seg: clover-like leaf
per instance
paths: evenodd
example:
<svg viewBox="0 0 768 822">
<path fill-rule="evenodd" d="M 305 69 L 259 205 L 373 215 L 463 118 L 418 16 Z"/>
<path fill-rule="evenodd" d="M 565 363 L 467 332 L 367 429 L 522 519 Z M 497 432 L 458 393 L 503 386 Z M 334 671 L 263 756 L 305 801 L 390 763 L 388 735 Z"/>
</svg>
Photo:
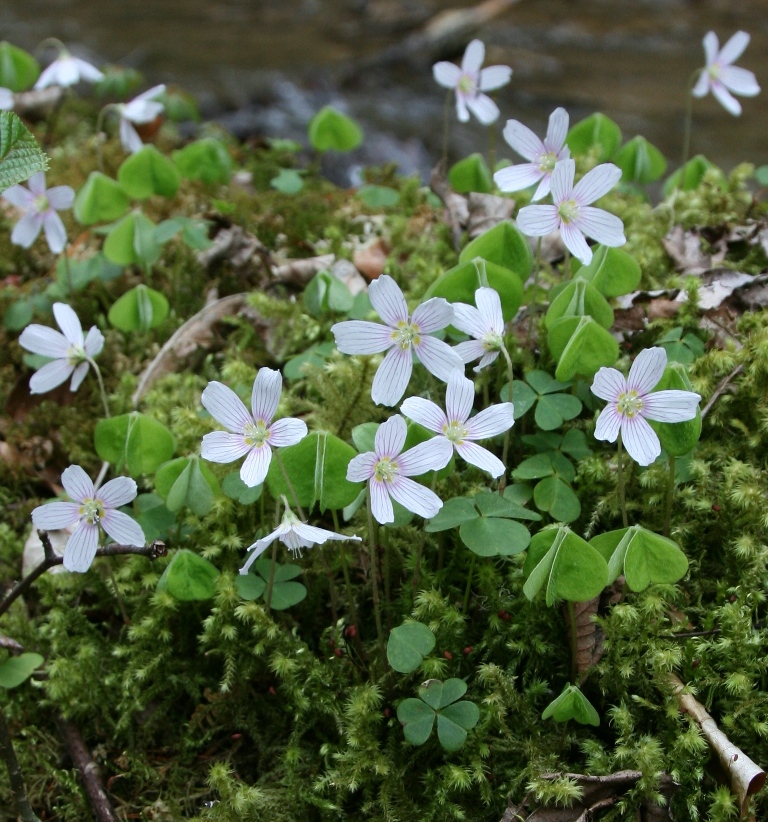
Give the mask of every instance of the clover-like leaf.
<svg viewBox="0 0 768 822">
<path fill-rule="evenodd" d="M 514 272 L 521 280 L 522 284 L 526 281 L 533 268 L 533 255 L 527 239 L 511 221 L 505 220 L 485 232 L 467 244 L 461 252 L 459 258 L 460 263 L 470 261 L 478 257 Z"/>
<path fill-rule="evenodd" d="M 127 414 L 100 420 L 94 429 L 94 443 L 96 452 L 100 458 L 117 466 L 118 471 L 125 465 L 132 476 L 154 473 L 161 464 L 171 458 L 175 449 L 175 439 L 167 427 L 155 419 L 138 412 Z"/>
<path fill-rule="evenodd" d="M 29 652 L 25 652 L 18 656 L 14 657 L 10 657 L 0 664 L 0 688 L 11 689 L 16 687 L 28 679 L 36 669 L 42 665 L 44 661 L 44 657 L 40 654 Z"/>
<path fill-rule="evenodd" d="M 272 593 L 270 607 L 275 610 L 285 610 L 301 602 L 306 598 L 307 590 L 303 584 L 294 580 L 302 574 L 302 568 L 294 564 L 285 564 L 275 563 Z M 238 592 L 243 599 L 247 600 L 266 599 L 267 591 L 271 570 L 271 558 L 263 557 L 254 562 L 251 566 L 248 574 L 238 574 L 235 581 Z"/>
<path fill-rule="evenodd" d="M 324 106 L 312 119 L 309 124 L 308 134 L 311 145 L 317 151 L 323 152 L 330 150 L 345 152 L 355 149 L 363 142 L 363 131 L 355 121 L 334 108 L 330 106 Z"/>
<path fill-rule="evenodd" d="M 461 194 L 472 192 L 489 193 L 493 190 L 493 180 L 484 157 L 478 153 L 473 153 L 454 164 L 449 171 L 448 178 L 452 189 Z"/>
<path fill-rule="evenodd" d="M 622 170 L 622 181 L 644 184 L 660 179 L 666 171 L 667 162 L 663 154 L 642 136 L 636 136 L 623 145 L 611 160 Z"/>
<path fill-rule="evenodd" d="M 213 598 L 216 588 L 216 581 L 220 574 L 217 568 L 206 559 L 187 549 L 178 549 L 174 555 L 157 584 L 156 591 L 166 591 L 176 599 L 183 601 L 203 601 Z"/>
<path fill-rule="evenodd" d="M 574 276 L 590 283 L 605 297 L 609 298 L 616 297 L 633 292 L 639 287 L 642 273 L 639 263 L 623 249 L 599 245 L 594 248 L 592 260 L 589 265 L 580 267 Z"/>
<path fill-rule="evenodd" d="M 576 277 L 563 287 L 552 301 L 545 317 L 545 326 L 549 329 L 558 320 L 564 317 L 578 317 L 588 315 L 607 330 L 613 325 L 614 317 L 613 311 L 606 299 L 593 284 L 582 278 Z"/>
<path fill-rule="evenodd" d="M 613 121 L 603 114 L 598 112 L 578 122 L 569 130 L 566 141 L 573 155 L 582 155 L 593 154 L 598 162 L 609 160 L 614 154 L 621 144 L 622 134 L 620 127 Z"/>
<path fill-rule="evenodd" d="M 220 490 L 218 481 L 207 465 L 196 456 L 174 459 L 160 466 L 155 476 L 155 487 L 158 493 L 165 501 L 169 511 L 176 512 L 186 505 L 196 516 L 203 516 L 211 511 L 216 496 Z"/>
<path fill-rule="evenodd" d="M 566 684 L 561 694 L 547 706 L 542 714 L 542 719 L 552 718 L 558 722 L 566 722 L 572 719 L 582 724 L 587 724 L 599 726 L 600 722 L 599 714 L 583 694 L 577 685 Z"/>
<path fill-rule="evenodd" d="M 402 673 L 410 673 L 420 666 L 424 658 L 434 649 L 436 641 L 434 634 L 429 627 L 419 622 L 407 622 L 391 630 L 387 645 L 387 658 L 393 669 Z"/>
<path fill-rule="evenodd" d="M 554 376 L 559 380 L 566 381 L 577 375 L 592 376 L 603 366 L 612 366 L 618 357 L 618 343 L 611 333 L 589 316 L 564 317 L 555 322 L 549 330 L 548 337 L 549 347 L 553 357 L 559 362 Z"/>
</svg>

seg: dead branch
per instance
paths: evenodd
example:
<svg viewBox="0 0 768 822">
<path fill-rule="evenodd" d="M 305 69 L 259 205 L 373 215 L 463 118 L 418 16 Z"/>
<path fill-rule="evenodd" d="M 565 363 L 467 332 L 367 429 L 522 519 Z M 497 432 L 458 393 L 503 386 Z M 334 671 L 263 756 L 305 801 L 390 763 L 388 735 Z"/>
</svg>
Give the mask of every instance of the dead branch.
<svg viewBox="0 0 768 822">
<path fill-rule="evenodd" d="M 317 273 L 331 267 L 335 260 L 335 254 L 327 254 L 309 258 L 290 260 L 272 268 L 272 275 L 276 281 L 290 284 L 303 289 Z"/>
<path fill-rule="evenodd" d="M 10 637 L 0 636 L 0 648 L 7 649 L 11 655 L 18 655 L 24 652 L 24 647 L 18 642 Z"/>
<path fill-rule="evenodd" d="M 729 374 L 724 378 L 720 382 L 712 395 L 701 412 L 702 419 L 704 419 L 720 396 L 724 393 L 730 383 L 744 370 L 744 366 L 740 364 Z"/>
<path fill-rule="evenodd" d="M 11 791 L 21 822 L 41 822 L 30 806 L 26 793 L 26 789 L 22 772 L 13 747 L 11 735 L 5 719 L 4 713 L 0 710 L 0 757 L 4 762 L 8 771 L 9 780 Z"/>
</svg>

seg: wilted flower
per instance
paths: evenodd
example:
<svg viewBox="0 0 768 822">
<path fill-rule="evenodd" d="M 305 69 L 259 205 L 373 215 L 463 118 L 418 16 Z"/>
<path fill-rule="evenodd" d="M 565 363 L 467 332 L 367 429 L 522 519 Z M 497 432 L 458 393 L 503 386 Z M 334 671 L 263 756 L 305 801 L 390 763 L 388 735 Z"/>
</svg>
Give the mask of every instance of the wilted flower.
<svg viewBox="0 0 768 822">
<path fill-rule="evenodd" d="M 301 553 L 302 548 L 309 548 L 316 544 L 323 544 L 328 540 L 343 541 L 353 540 L 360 541 L 360 537 L 340 534 L 301 522 L 298 518 L 287 506 L 282 521 L 278 528 L 264 538 L 258 540 L 247 549 L 251 553 L 244 565 L 240 570 L 240 574 L 247 574 L 251 565 L 266 549 L 275 539 L 279 539 L 295 555 Z"/>
<path fill-rule="evenodd" d="M 372 514 L 379 523 L 384 524 L 395 521 L 392 498 L 408 510 L 428 519 L 434 517 L 444 504 L 433 491 L 408 478 L 434 470 L 438 470 L 446 466 L 452 456 L 452 445 L 443 437 L 433 438 L 401 453 L 407 434 L 407 424 L 401 415 L 395 415 L 379 426 L 375 436 L 375 450 L 358 455 L 349 462 L 346 478 L 353 483 L 367 481 Z"/>
<path fill-rule="evenodd" d="M 514 423 L 514 405 L 508 402 L 492 405 L 470 418 L 475 396 L 474 384 L 460 370 L 456 370 L 449 379 L 446 390 L 445 413 L 435 402 L 422 398 L 412 397 L 405 400 L 401 407 L 403 414 L 428 429 L 441 435 L 431 440 L 445 440 L 466 461 L 488 472 L 495 478 L 501 476 L 505 470 L 504 464 L 488 450 L 478 445 L 474 441 L 487 439 L 507 431 Z"/>
<path fill-rule="evenodd" d="M 462 303 L 453 303 L 454 315 L 453 325 L 458 329 L 474 338 L 458 344 L 453 348 L 465 364 L 477 359 L 481 359 L 473 371 L 478 372 L 496 360 L 503 346 L 504 322 L 499 294 L 491 287 L 481 287 L 474 292 L 477 307 Z"/>
<path fill-rule="evenodd" d="M 41 356 L 54 358 L 52 362 L 44 364 L 30 379 L 30 389 L 33 394 L 45 393 L 63 383 L 71 376 L 70 391 L 76 391 L 86 376 L 90 363 L 102 350 L 104 343 L 104 337 L 97 327 L 93 326 L 85 337 L 79 319 L 71 307 L 63 303 L 54 303 L 53 313 L 57 323 L 63 333 L 39 324 L 32 324 L 25 328 L 19 338 L 19 344 L 28 351 Z"/>
<path fill-rule="evenodd" d="M 651 465 L 661 453 L 660 440 L 646 420 L 652 420 L 665 423 L 683 422 L 694 418 L 701 398 L 697 393 L 681 390 L 664 390 L 651 393 L 663 376 L 667 362 L 667 353 L 660 346 L 641 351 L 633 362 L 627 379 L 615 368 L 601 367 L 595 376 L 591 390 L 594 394 L 609 403 L 599 415 L 595 432 L 596 439 L 615 442 L 620 434 L 627 451 L 632 458 L 641 465 Z"/>
<path fill-rule="evenodd" d="M 737 117 L 742 111 L 741 104 L 734 98 L 732 93 L 749 97 L 756 95 L 761 91 L 753 72 L 731 65 L 742 55 L 750 40 L 750 35 L 743 31 L 736 32 L 720 50 L 717 34 L 710 30 L 703 39 L 706 59 L 706 65 L 702 70 L 697 82 L 692 91 L 694 97 L 703 97 L 710 91 L 729 113 Z"/>
<path fill-rule="evenodd" d="M 270 464 L 273 448 L 294 445 L 307 435 L 307 426 L 301 419 L 289 418 L 272 421 L 279 403 L 282 387 L 282 377 L 280 373 L 267 368 L 261 368 L 253 384 L 250 413 L 235 392 L 220 382 L 209 382 L 202 395 L 202 403 L 212 416 L 229 430 L 209 433 L 203 437 L 201 453 L 204 459 L 218 463 L 229 463 L 247 455 L 240 471 L 240 477 L 247 486 L 254 487 L 264 481 Z"/>
<path fill-rule="evenodd" d="M 550 116 L 547 132 L 543 143 L 532 130 L 516 120 L 509 120 L 506 125 L 503 134 L 505 140 L 514 150 L 529 162 L 503 168 L 494 174 L 494 180 L 501 191 L 514 192 L 528 188 L 538 182 L 539 184 L 532 198 L 533 202 L 539 200 L 550 193 L 552 173 L 557 162 L 570 157 L 570 151 L 565 142 L 570 118 L 564 108 L 557 108 Z"/>
<path fill-rule="evenodd" d="M 12 110 L 15 104 L 14 95 L 10 89 L 0 87 L 0 110 Z"/>
<path fill-rule="evenodd" d="M 132 153 L 139 151 L 144 144 L 134 126 L 152 122 L 164 109 L 163 104 L 153 99 L 165 92 L 165 85 L 158 85 L 141 94 L 126 104 L 120 104 L 116 107 L 120 115 L 120 125 L 119 129 L 121 142 L 125 150 Z"/>
<path fill-rule="evenodd" d="M 432 298 L 418 306 L 410 317 L 403 291 L 389 275 L 382 275 L 369 286 L 370 301 L 386 325 L 364 321 L 344 321 L 332 327 L 338 349 L 345 354 L 376 354 L 389 350 L 374 376 L 371 395 L 375 403 L 392 406 L 398 402 L 405 392 L 412 373 L 412 351 L 429 371 L 440 379 L 446 381 L 454 369 L 462 365 L 461 359 L 447 343 L 428 335 L 449 326 L 455 316 L 451 305 L 442 298 Z"/>
<path fill-rule="evenodd" d="M 485 53 L 485 45 L 476 38 L 468 44 L 463 57 L 461 67 L 449 62 L 439 62 L 433 66 L 433 76 L 438 84 L 449 89 L 455 89 L 456 97 L 457 116 L 460 122 L 468 122 L 470 110 L 482 124 L 488 125 L 496 121 L 500 112 L 495 102 L 483 92 L 495 90 L 505 85 L 510 81 L 512 69 L 506 66 L 497 65 L 482 69 Z"/>
<path fill-rule="evenodd" d="M 108 482 L 97 491 L 84 469 L 77 465 L 71 465 L 62 473 L 61 482 L 66 492 L 74 502 L 59 501 L 36 507 L 31 513 L 34 526 L 47 531 L 67 528 L 76 525 L 65 546 L 63 565 L 70 571 L 83 573 L 89 569 L 97 551 L 99 539 L 99 525 L 118 544 L 141 546 L 145 545 L 145 535 L 140 525 L 129 516 L 115 509 L 131 502 L 137 496 L 137 486 L 133 478 L 119 477 Z"/>
<path fill-rule="evenodd" d="M 531 205 L 520 209 L 517 220 L 518 229 L 529 236 L 543 236 L 559 229 L 564 243 L 571 253 L 587 266 L 592 258 L 592 252 L 585 238 L 585 234 L 606 246 L 615 247 L 626 243 L 622 220 L 606 211 L 589 205 L 609 192 L 621 177 L 622 171 L 613 163 L 604 163 L 592 169 L 574 186 L 575 162 L 569 158 L 558 162 L 552 174 L 551 189 L 554 205 Z"/>
<path fill-rule="evenodd" d="M 97 82 L 103 78 L 103 73 L 86 61 L 73 56 L 64 49 L 60 49 L 59 55 L 40 75 L 34 86 L 37 90 L 46 88 L 55 85 L 67 87 L 77 84 L 81 80 L 92 82 Z"/>
<path fill-rule="evenodd" d="M 68 186 L 57 186 L 46 189 L 45 172 L 37 172 L 28 181 L 29 188 L 19 185 L 15 185 L 3 191 L 2 196 L 9 203 L 25 212 L 12 231 L 11 240 L 14 244 L 27 248 L 31 247 L 43 228 L 50 250 L 57 255 L 64 249 L 67 239 L 66 229 L 56 211 L 71 208 L 75 197 L 74 190 Z"/>
</svg>

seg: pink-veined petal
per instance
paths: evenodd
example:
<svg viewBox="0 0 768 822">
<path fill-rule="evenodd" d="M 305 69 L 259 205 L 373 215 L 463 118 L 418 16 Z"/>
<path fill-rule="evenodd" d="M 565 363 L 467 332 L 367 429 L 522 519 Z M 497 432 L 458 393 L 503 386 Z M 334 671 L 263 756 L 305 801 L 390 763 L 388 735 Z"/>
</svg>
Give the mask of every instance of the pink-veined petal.
<svg viewBox="0 0 768 822">
<path fill-rule="evenodd" d="M 495 122 L 500 115 L 500 111 L 496 103 L 489 97 L 483 93 L 479 93 L 473 97 L 468 97 L 466 102 L 469 109 L 483 125 L 489 125 Z"/>
<path fill-rule="evenodd" d="M 726 66 L 731 64 L 741 56 L 747 47 L 750 41 L 750 35 L 744 31 L 738 31 L 724 44 L 718 55 L 718 61 L 721 65 Z"/>
<path fill-rule="evenodd" d="M 100 354 L 104 345 L 104 337 L 100 330 L 95 326 L 90 328 L 84 342 L 84 348 L 86 353 L 90 358 L 94 358 Z"/>
<path fill-rule="evenodd" d="M 278 407 L 282 389 L 282 376 L 279 371 L 266 368 L 260 368 L 252 386 L 251 406 L 254 422 L 262 421 L 268 425 L 273 419 Z"/>
<path fill-rule="evenodd" d="M 557 107 L 552 113 L 549 118 L 544 144 L 547 150 L 557 152 L 564 146 L 569 126 L 569 116 L 566 110 L 561 107 Z"/>
<path fill-rule="evenodd" d="M 582 262 L 583 265 L 587 265 L 591 262 L 593 254 L 583 234 L 574 222 L 570 224 L 563 223 L 560 228 L 562 240 L 571 253 Z"/>
<path fill-rule="evenodd" d="M 477 75 L 482 66 L 485 56 L 485 47 L 482 41 L 478 39 L 473 39 L 467 46 L 462 59 L 461 69 L 464 74 Z"/>
<path fill-rule="evenodd" d="M 575 173 L 575 161 L 569 158 L 556 162 L 551 177 L 551 188 L 553 200 L 556 206 L 565 200 L 570 199 L 573 193 Z"/>
<path fill-rule="evenodd" d="M 719 80 L 711 82 L 711 89 L 714 96 L 727 111 L 734 116 L 739 116 L 742 111 L 742 107 L 740 103 L 726 88 Z"/>
<path fill-rule="evenodd" d="M 57 254 L 61 253 L 65 246 L 67 241 L 67 235 L 65 225 L 55 210 L 49 210 L 43 214 L 43 226 L 47 242 L 52 253 Z"/>
<path fill-rule="evenodd" d="M 400 410 L 407 417 L 428 429 L 437 433 L 442 433 L 444 428 L 448 423 L 447 417 L 440 407 L 435 403 L 424 398 L 416 397 L 410 397 L 405 400 L 401 406 Z"/>
<path fill-rule="evenodd" d="M 128 477 L 119 477 L 109 481 L 96 492 L 96 498 L 101 501 L 104 506 L 111 509 L 118 508 L 128 504 L 136 498 L 137 494 L 137 485 L 135 481 Z"/>
<path fill-rule="evenodd" d="M 497 351 L 493 351 L 487 353 L 481 358 L 479 362 L 473 369 L 474 373 L 478 373 L 486 367 L 491 364 L 497 359 L 499 355 Z"/>
<path fill-rule="evenodd" d="M 301 538 L 309 542 L 317 544 L 323 544 L 327 541 L 361 541 L 361 537 L 354 535 L 347 535 L 341 534 L 324 529 L 299 522 L 294 524 L 293 529 Z"/>
<path fill-rule="evenodd" d="M 475 395 L 474 383 L 465 377 L 463 369 L 457 369 L 451 373 L 447 382 L 446 393 L 446 415 L 449 422 L 459 421 L 463 423 L 468 419 L 473 407 Z"/>
<path fill-rule="evenodd" d="M 642 397 L 647 394 L 658 384 L 662 377 L 667 363 L 667 355 L 665 349 L 661 347 L 654 347 L 643 350 L 639 353 L 632 364 L 627 381 L 627 389 L 635 391 Z"/>
<path fill-rule="evenodd" d="M 135 128 L 127 118 L 121 116 L 119 127 L 119 134 L 122 146 L 127 153 L 137 153 L 143 146 L 143 142 Z"/>
<path fill-rule="evenodd" d="M 71 465 L 62 472 L 61 479 L 62 486 L 71 499 L 77 502 L 82 502 L 86 499 L 93 499 L 95 495 L 94 485 L 87 473 L 78 465 Z"/>
<path fill-rule="evenodd" d="M 46 181 L 45 172 L 41 171 L 32 175 L 27 183 L 28 187 L 35 197 L 41 196 L 46 194 Z"/>
<path fill-rule="evenodd" d="M 105 531 L 117 544 L 139 546 L 143 546 L 146 541 L 146 537 L 139 523 L 125 513 L 115 510 L 107 510 L 101 519 L 101 524 Z"/>
<path fill-rule="evenodd" d="M 104 76 L 102 72 L 94 66 L 86 61 L 76 57 L 71 58 L 76 66 L 80 79 L 93 83 L 103 79 Z"/>
<path fill-rule="evenodd" d="M 408 322 L 408 307 L 402 291 L 393 278 L 383 273 L 369 287 L 369 298 L 372 305 L 384 322 L 389 326 L 394 328 L 401 322 Z"/>
<path fill-rule="evenodd" d="M 48 357 L 60 358 L 65 356 L 70 346 L 69 342 L 63 334 L 49 327 L 38 324 L 31 324 L 22 331 L 18 341 L 23 348 L 33 353 Z"/>
<path fill-rule="evenodd" d="M 453 349 L 465 364 L 485 356 L 487 352 L 483 343 L 478 340 L 471 340 L 457 344 Z M 498 352 L 493 352 L 495 358 Z"/>
<path fill-rule="evenodd" d="M 260 446 L 253 447 L 247 456 L 240 470 L 240 479 L 249 487 L 254 487 L 260 484 L 265 480 L 269 467 L 272 455 L 270 445 L 265 443 Z"/>
<path fill-rule="evenodd" d="M 454 319 L 453 307 L 444 298 L 434 297 L 421 304 L 415 309 L 411 318 L 412 324 L 416 326 L 421 334 L 428 334 L 442 329 L 448 326 Z"/>
<path fill-rule="evenodd" d="M 503 462 L 489 451 L 473 442 L 466 441 L 456 445 L 456 450 L 461 457 L 467 462 L 489 473 L 493 478 L 497 478 L 503 475 L 505 471 L 505 467 Z"/>
<path fill-rule="evenodd" d="M 623 417 L 617 410 L 616 405 L 613 403 L 605 407 L 601 412 L 598 418 L 594 435 L 596 439 L 603 441 L 614 442 L 617 440 L 621 427 Z"/>
<path fill-rule="evenodd" d="M 374 519 L 381 524 L 385 524 L 394 522 L 394 509 L 389 494 L 388 484 L 376 480 L 372 478 L 369 482 L 368 487 L 368 493 L 370 496 L 371 508 Z"/>
<path fill-rule="evenodd" d="M 481 287 L 475 291 L 475 298 L 476 304 L 481 315 L 484 318 L 487 328 L 499 334 L 503 333 L 504 329 L 504 323 L 500 297 L 497 291 L 490 287 Z"/>
<path fill-rule="evenodd" d="M 215 420 L 226 427 L 231 433 L 242 434 L 246 425 L 254 422 L 244 404 L 233 390 L 218 381 L 210 381 L 203 392 L 201 399 L 202 404 Z"/>
<path fill-rule="evenodd" d="M 505 402 L 489 406 L 467 421 L 467 427 L 469 432 L 467 438 L 471 440 L 481 440 L 496 436 L 510 429 L 514 423 L 514 408 L 513 403 Z"/>
<path fill-rule="evenodd" d="M 463 362 L 456 352 L 447 343 L 434 337 L 424 336 L 414 348 L 419 359 L 428 371 L 443 381 L 447 381 L 454 369 L 463 369 Z"/>
<path fill-rule="evenodd" d="M 528 188 L 540 181 L 545 174 L 537 163 L 530 162 L 506 167 L 494 173 L 493 177 L 496 184 L 502 192 L 517 192 Z"/>
<path fill-rule="evenodd" d="M 373 322 L 353 320 L 334 324 L 331 329 L 335 337 L 335 344 L 339 351 L 346 354 L 375 354 L 384 352 L 394 344 L 392 337 L 392 329 L 388 326 Z"/>
<path fill-rule="evenodd" d="M 700 395 L 693 392 L 681 390 L 663 390 L 646 395 L 643 401 L 642 415 L 649 419 L 660 422 L 673 423 L 691 420 L 695 418 L 699 403 L 701 399 Z"/>
<path fill-rule="evenodd" d="M 561 224 L 556 205 L 531 205 L 521 208 L 517 217 L 517 226 L 519 230 L 528 236 L 544 236 L 558 229 Z"/>
<path fill-rule="evenodd" d="M 99 534 L 98 526 L 89 524 L 82 521 L 70 536 L 65 547 L 63 559 L 63 566 L 71 572 L 84 573 L 89 569 L 95 557 L 98 548 Z"/>
<path fill-rule="evenodd" d="M 35 527 L 47 531 L 63 529 L 72 525 L 80 520 L 79 504 L 74 502 L 62 502 L 58 501 L 36 507 L 32 512 L 32 522 Z"/>
<path fill-rule="evenodd" d="M 616 369 L 603 366 L 596 372 L 591 388 L 591 392 L 599 398 L 609 402 L 616 402 L 620 394 L 628 391 L 627 382 L 624 376 Z"/>
<path fill-rule="evenodd" d="M 243 435 L 224 431 L 216 431 L 204 435 L 201 448 L 201 456 L 207 461 L 226 464 L 238 460 L 250 451 L 251 446 L 246 443 Z"/>
<path fill-rule="evenodd" d="M 249 556 L 244 564 L 239 570 L 239 574 L 244 575 L 248 574 L 250 568 L 254 561 L 259 558 L 274 540 L 279 536 L 278 532 L 279 528 L 277 530 L 248 547 Z"/>
<path fill-rule="evenodd" d="M 621 422 L 621 431 L 622 441 L 629 456 L 640 465 L 645 466 L 652 464 L 661 453 L 661 447 L 660 440 L 647 421 L 640 414 L 631 418 L 624 416 Z"/>
<path fill-rule="evenodd" d="M 720 77 L 721 82 L 732 92 L 739 95 L 749 97 L 754 96 L 760 93 L 760 87 L 753 72 L 736 66 L 726 66 L 721 70 Z"/>
<path fill-rule="evenodd" d="M 45 393 L 62 384 L 70 377 L 74 370 L 74 366 L 70 364 L 68 360 L 64 359 L 57 359 L 42 366 L 30 379 L 30 392 L 33 394 L 40 394 Z"/>
<path fill-rule="evenodd" d="M 513 72 L 510 67 L 501 65 L 495 65 L 481 69 L 479 76 L 479 89 L 484 92 L 491 91 L 498 89 L 509 83 Z"/>
<path fill-rule="evenodd" d="M 477 307 L 462 303 L 453 303 L 454 314 L 453 325 L 463 332 L 477 339 L 482 338 L 489 329 L 484 318 Z"/>
<path fill-rule="evenodd" d="M 367 452 L 353 457 L 348 464 L 347 469 L 346 479 L 351 482 L 361 482 L 366 481 L 372 477 L 377 460 L 377 455 L 373 452 Z"/>
<path fill-rule="evenodd" d="M 614 163 L 603 163 L 589 171 L 576 185 L 573 190 L 573 196 L 579 206 L 584 206 L 594 202 L 609 192 L 621 179 L 622 171 Z"/>
<path fill-rule="evenodd" d="M 76 392 L 84 380 L 88 372 L 89 366 L 88 362 L 82 362 L 74 368 L 72 375 L 70 386 L 70 391 Z"/>
<path fill-rule="evenodd" d="M 704 37 L 702 42 L 704 47 L 706 64 L 707 66 L 711 66 L 717 60 L 719 52 L 719 41 L 715 31 L 709 31 Z"/>
<path fill-rule="evenodd" d="M 15 207 L 25 210 L 29 210 L 33 205 L 35 200 L 35 196 L 27 187 L 20 185 L 15 185 L 2 191 L 2 198 Z"/>
<path fill-rule="evenodd" d="M 440 470 L 446 466 L 450 460 L 453 452 L 452 444 L 444 436 L 437 436 L 415 446 L 397 457 L 397 462 L 400 472 L 404 476 L 417 476 L 433 470 Z"/>
<path fill-rule="evenodd" d="M 710 90 L 710 74 L 705 70 L 701 70 L 697 80 L 691 92 L 694 97 L 699 98 L 704 97 Z"/>
<path fill-rule="evenodd" d="M 602 209 L 591 206 L 584 206 L 579 209 L 578 218 L 573 222 L 583 233 L 605 246 L 616 247 L 623 245 L 626 241 L 623 223 L 620 218 Z"/>
<path fill-rule="evenodd" d="M 308 431 L 306 423 L 302 420 L 295 418 L 286 418 L 275 421 L 270 427 L 267 440 L 271 447 L 284 447 L 294 445 L 307 435 Z"/>
<path fill-rule="evenodd" d="M 404 476 L 400 476 L 393 482 L 388 484 L 388 489 L 392 498 L 408 510 L 426 519 L 431 519 L 439 512 L 443 504 L 441 499 L 431 490 Z"/>
<path fill-rule="evenodd" d="M 35 211 L 31 211 L 24 214 L 19 220 L 14 227 L 11 234 L 11 242 L 24 248 L 30 248 L 37 238 L 43 226 L 43 216 Z"/>
<path fill-rule="evenodd" d="M 380 425 L 375 434 L 375 454 L 377 459 L 394 457 L 400 454 L 404 445 L 407 434 L 407 425 L 403 417 L 399 415 L 394 415 Z"/>
<path fill-rule="evenodd" d="M 449 89 L 455 89 L 461 77 L 461 69 L 456 65 L 447 61 L 442 61 L 433 65 L 433 76 L 436 82 L 443 87 Z"/>
<path fill-rule="evenodd" d="M 469 121 L 469 113 L 466 101 L 466 95 L 457 90 L 456 97 L 457 118 L 460 122 L 464 123 Z"/>
<path fill-rule="evenodd" d="M 45 195 L 48 200 L 50 207 L 57 210 L 63 210 L 71 208 L 74 202 L 75 196 L 74 190 L 69 186 L 57 186 L 47 189 Z"/>
<path fill-rule="evenodd" d="M 518 120 L 508 120 L 503 131 L 503 136 L 505 140 L 518 154 L 531 163 L 537 163 L 541 155 L 547 152 L 543 142 L 533 131 Z"/>
<path fill-rule="evenodd" d="M 54 317 L 62 332 L 69 342 L 73 345 L 80 347 L 84 347 L 84 337 L 80 321 L 75 312 L 70 306 L 64 303 L 54 303 L 53 308 Z"/>
<path fill-rule="evenodd" d="M 404 350 L 395 345 L 387 354 L 377 370 L 372 384 L 371 397 L 376 404 L 388 406 L 394 406 L 399 402 L 406 390 L 412 373 L 412 359 L 411 348 Z"/>
<path fill-rule="evenodd" d="M 542 199 L 548 195 L 551 189 L 551 174 L 544 174 L 532 197 L 532 202 L 536 202 Z"/>
</svg>

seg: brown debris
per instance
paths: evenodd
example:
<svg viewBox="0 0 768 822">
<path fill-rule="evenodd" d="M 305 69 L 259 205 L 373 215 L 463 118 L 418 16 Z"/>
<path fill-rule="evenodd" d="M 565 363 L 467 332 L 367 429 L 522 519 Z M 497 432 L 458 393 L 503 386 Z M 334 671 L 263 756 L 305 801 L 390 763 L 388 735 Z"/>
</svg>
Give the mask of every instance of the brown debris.
<svg viewBox="0 0 768 822">
<path fill-rule="evenodd" d="M 377 237 L 370 241 L 360 248 L 355 251 L 353 257 L 353 263 L 357 270 L 369 280 L 375 280 L 380 276 L 386 266 L 389 250 L 389 246 L 383 238 Z"/>
<path fill-rule="evenodd" d="M 698 275 L 721 264 L 725 257 L 727 250 L 727 244 L 722 240 L 717 244 L 717 251 L 713 254 L 708 254 L 703 251 L 701 245 L 701 233 L 698 229 L 686 230 L 678 225 L 673 227 L 666 237 L 662 241 L 665 249 L 674 262 L 678 270 L 685 274 Z"/>
<path fill-rule="evenodd" d="M 276 281 L 287 283 L 298 288 L 303 289 L 318 272 L 328 269 L 333 265 L 335 258 L 334 254 L 327 254 L 314 257 L 294 260 L 288 260 L 284 263 L 273 268 L 272 275 Z"/>
</svg>

